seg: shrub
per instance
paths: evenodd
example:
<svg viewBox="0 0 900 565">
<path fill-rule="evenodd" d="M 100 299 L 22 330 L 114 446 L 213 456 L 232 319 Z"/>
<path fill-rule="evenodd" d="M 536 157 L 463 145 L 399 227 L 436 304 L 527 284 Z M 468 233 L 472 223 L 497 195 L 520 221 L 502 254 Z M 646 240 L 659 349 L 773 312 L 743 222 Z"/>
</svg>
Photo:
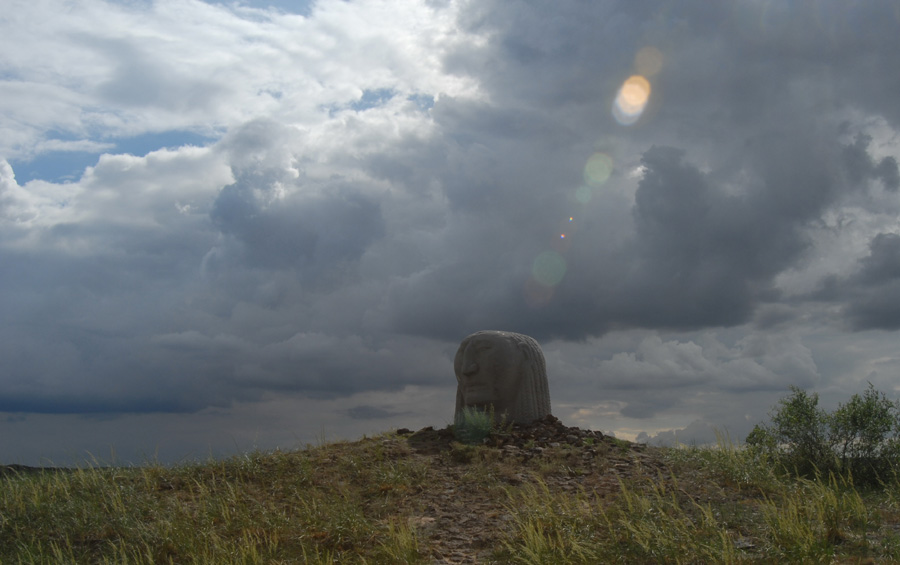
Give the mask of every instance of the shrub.
<svg viewBox="0 0 900 565">
<path fill-rule="evenodd" d="M 831 417 L 832 443 L 837 454 L 839 468 L 850 473 L 856 482 L 872 483 L 887 477 L 891 472 L 900 452 L 900 403 L 888 400 L 884 393 L 875 390 L 871 383 L 862 396 L 855 394 L 848 403 L 839 407 Z"/>
<path fill-rule="evenodd" d="M 465 407 L 455 416 L 454 427 L 454 434 L 457 440 L 465 444 L 477 444 L 482 443 L 485 438 L 489 437 L 494 428 L 494 416 L 493 407 L 488 411 L 480 410 L 473 407 Z"/>
<path fill-rule="evenodd" d="M 884 394 L 875 390 L 871 383 L 862 396 L 854 394 L 846 404 L 842 404 L 832 413 L 828 413 L 818 407 L 818 394 L 810 394 L 796 387 L 791 387 L 792 394 L 781 400 L 771 414 L 771 425 L 756 425 L 745 441 L 751 448 L 771 456 L 788 470 L 805 477 L 814 477 L 835 472 L 851 478 L 858 484 L 875 484 L 889 476 L 894 469 L 900 452 L 900 403 L 888 400 Z"/>
<path fill-rule="evenodd" d="M 767 452 L 787 468 L 801 476 L 814 476 L 820 472 L 827 472 L 832 469 L 834 458 L 828 442 L 828 414 L 818 407 L 818 396 L 792 386 L 790 396 L 779 401 L 779 406 L 770 414 L 772 422 L 771 426 L 765 427 L 758 424 L 745 439 L 748 445 Z"/>
</svg>

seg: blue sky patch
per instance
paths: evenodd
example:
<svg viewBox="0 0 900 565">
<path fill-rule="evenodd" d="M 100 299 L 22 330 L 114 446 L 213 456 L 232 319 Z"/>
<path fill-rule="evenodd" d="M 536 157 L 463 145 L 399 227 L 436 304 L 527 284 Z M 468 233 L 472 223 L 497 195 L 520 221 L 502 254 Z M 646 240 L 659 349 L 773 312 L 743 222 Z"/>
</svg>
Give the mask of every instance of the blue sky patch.
<svg viewBox="0 0 900 565">
<path fill-rule="evenodd" d="M 246 0 L 239 2 L 235 2 L 231 0 L 205 0 L 207 3 L 223 5 L 229 7 L 236 3 L 245 6 L 258 9 L 267 9 L 274 8 L 285 13 L 301 15 L 307 17 L 311 14 L 314 0 Z"/>
<path fill-rule="evenodd" d="M 362 96 L 358 101 L 351 103 L 350 108 L 358 112 L 383 105 L 393 97 L 395 93 L 392 89 L 382 89 L 368 90 L 368 89 L 363 92 Z"/>
<path fill-rule="evenodd" d="M 42 153 L 30 160 L 18 159 L 10 159 L 9 162 L 13 169 L 18 184 L 22 185 L 32 180 L 41 180 L 58 183 L 78 181 L 87 167 L 96 165 L 101 153 L 122 154 L 130 154 L 136 156 L 143 156 L 151 152 L 164 148 L 176 148 L 188 145 L 203 146 L 215 141 L 215 138 L 184 131 L 167 131 L 169 132 L 149 133 L 114 141 L 116 147 L 104 152 L 80 151 L 50 151 Z M 61 133 L 57 138 L 66 141 L 73 141 L 71 137 Z"/>
<path fill-rule="evenodd" d="M 52 151 L 41 154 L 30 160 L 9 159 L 9 163 L 13 169 L 17 183 L 21 185 L 33 180 L 43 180 L 58 183 L 77 181 L 82 175 L 86 167 L 96 165 L 100 153 L 75 151 Z"/>
<path fill-rule="evenodd" d="M 421 110 L 426 111 L 431 109 L 434 105 L 434 97 L 430 95 L 420 94 L 412 94 L 407 99 L 415 103 Z"/>
<path fill-rule="evenodd" d="M 117 140 L 115 149 L 111 153 L 121 154 L 125 153 L 137 156 L 143 156 L 151 152 L 164 148 L 173 149 L 187 145 L 204 146 L 215 140 L 215 138 L 191 132 L 175 131 L 148 133 L 133 137 Z"/>
</svg>

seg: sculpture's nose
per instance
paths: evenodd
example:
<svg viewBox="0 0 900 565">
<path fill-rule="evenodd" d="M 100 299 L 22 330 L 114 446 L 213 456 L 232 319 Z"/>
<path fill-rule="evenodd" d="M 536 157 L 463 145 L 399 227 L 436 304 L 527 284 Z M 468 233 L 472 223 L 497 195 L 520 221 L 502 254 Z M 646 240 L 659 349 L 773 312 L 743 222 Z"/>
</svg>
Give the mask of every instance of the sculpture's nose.
<svg viewBox="0 0 900 565">
<path fill-rule="evenodd" d="M 473 362 L 465 367 L 462 372 L 464 376 L 469 376 L 473 375 L 478 372 L 478 364 Z"/>
</svg>

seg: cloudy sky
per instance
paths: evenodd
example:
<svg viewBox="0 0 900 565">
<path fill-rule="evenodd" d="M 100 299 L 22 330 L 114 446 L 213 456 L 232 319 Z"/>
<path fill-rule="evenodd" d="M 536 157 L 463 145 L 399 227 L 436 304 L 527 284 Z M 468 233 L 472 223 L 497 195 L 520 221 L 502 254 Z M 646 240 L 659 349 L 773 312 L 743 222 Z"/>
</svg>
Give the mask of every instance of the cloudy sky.
<svg viewBox="0 0 900 565">
<path fill-rule="evenodd" d="M 900 103 L 900 7 L 890 1 L 540 2 L 473 0 L 349 0 L 204 2 L 199 0 L 6 0 L 0 27 L 0 463 L 70 463 L 90 454 L 102 460 L 169 462 L 359 436 L 399 427 L 443 426 L 451 421 L 456 392 L 451 360 L 462 338 L 482 328 L 518 331 L 538 338 L 547 356 L 553 412 L 566 423 L 644 439 L 707 440 L 714 426 L 740 440 L 793 385 L 819 392 L 826 408 L 871 384 L 895 397 L 900 395 Z"/>
</svg>

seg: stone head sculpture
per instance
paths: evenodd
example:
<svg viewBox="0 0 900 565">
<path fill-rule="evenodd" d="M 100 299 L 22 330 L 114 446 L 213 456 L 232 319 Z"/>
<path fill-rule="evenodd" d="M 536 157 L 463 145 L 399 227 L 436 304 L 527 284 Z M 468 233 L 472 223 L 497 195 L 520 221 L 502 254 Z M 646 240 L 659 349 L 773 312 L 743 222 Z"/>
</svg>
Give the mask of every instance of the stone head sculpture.
<svg viewBox="0 0 900 565">
<path fill-rule="evenodd" d="M 463 340 L 455 356 L 454 368 L 458 384 L 455 414 L 459 415 L 464 408 L 471 407 L 487 411 L 492 407 L 496 419 L 500 419 L 505 413 L 507 421 L 524 424 L 532 422 L 550 414 L 549 389 L 544 356 L 538 343 L 531 337 L 516 333 L 500 331 L 481 331 L 470 335 Z"/>
</svg>

